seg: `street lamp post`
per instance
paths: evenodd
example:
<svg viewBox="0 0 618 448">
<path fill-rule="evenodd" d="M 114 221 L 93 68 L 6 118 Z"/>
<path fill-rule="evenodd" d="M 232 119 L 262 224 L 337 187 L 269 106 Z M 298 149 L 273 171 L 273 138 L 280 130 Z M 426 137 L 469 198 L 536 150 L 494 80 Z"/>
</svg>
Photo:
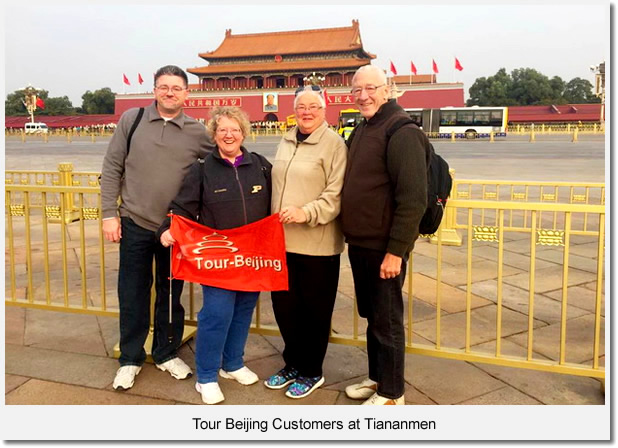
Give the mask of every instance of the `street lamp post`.
<svg viewBox="0 0 618 448">
<path fill-rule="evenodd" d="M 303 79 L 304 85 L 316 85 L 320 86 L 325 80 L 325 77 L 318 75 L 314 72 L 309 76 L 305 76 Z"/>
<path fill-rule="evenodd" d="M 37 107 L 37 96 L 38 90 L 30 84 L 23 89 L 24 93 L 24 98 L 22 101 L 28 112 L 30 116 L 31 123 L 34 123 L 34 112 Z"/>
<path fill-rule="evenodd" d="M 601 110 L 600 121 L 602 125 L 604 125 L 605 117 L 604 111 L 605 107 L 605 62 L 603 61 L 598 65 L 594 66 L 590 66 L 590 70 L 595 74 L 595 95 L 601 99 Z"/>
</svg>

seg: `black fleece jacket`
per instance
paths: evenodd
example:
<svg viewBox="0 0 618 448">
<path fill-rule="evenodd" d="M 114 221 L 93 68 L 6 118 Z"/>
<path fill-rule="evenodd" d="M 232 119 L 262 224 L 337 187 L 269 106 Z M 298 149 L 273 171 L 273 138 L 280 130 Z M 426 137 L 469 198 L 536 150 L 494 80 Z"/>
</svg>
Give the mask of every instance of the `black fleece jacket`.
<svg viewBox="0 0 618 448">
<path fill-rule="evenodd" d="M 419 224 L 427 206 L 427 175 L 430 153 L 429 141 L 421 129 L 412 124 L 401 127 L 388 139 L 388 131 L 396 122 L 408 117 L 406 113 L 393 99 L 385 103 L 370 120 L 362 120 L 355 130 L 350 147 L 342 195 L 341 219 L 343 232 L 349 244 L 387 252 L 402 257 L 406 256 L 413 248 L 419 233 Z"/>
<path fill-rule="evenodd" d="M 169 206 L 172 212 L 218 230 L 230 229 L 254 222 L 270 215 L 271 188 L 270 174 L 272 166 L 263 156 L 248 151 L 242 147 L 244 158 L 236 168 L 220 157 L 218 149 L 207 155 L 202 164 L 199 160 L 192 166 L 184 180 L 179 193 Z M 157 233 L 157 239 L 171 225 L 169 216 L 162 224 Z M 202 201 L 200 205 L 200 188 L 202 188 Z"/>
</svg>

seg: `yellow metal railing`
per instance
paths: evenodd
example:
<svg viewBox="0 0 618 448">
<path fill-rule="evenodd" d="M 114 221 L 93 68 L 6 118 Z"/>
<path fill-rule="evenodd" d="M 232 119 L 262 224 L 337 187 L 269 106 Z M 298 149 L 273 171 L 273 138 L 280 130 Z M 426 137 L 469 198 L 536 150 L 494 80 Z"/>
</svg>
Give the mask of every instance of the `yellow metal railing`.
<svg viewBox="0 0 618 448">
<path fill-rule="evenodd" d="M 518 124 L 509 126 L 507 132 L 510 134 L 528 134 L 532 131 L 538 134 L 572 134 L 576 128 L 581 133 L 603 134 L 605 131 L 605 127 L 604 123 L 597 122 L 599 123 L 587 123 L 583 124 L 575 123 L 551 124 Z"/>
<path fill-rule="evenodd" d="M 550 204 L 572 204 L 605 205 L 605 183 L 539 182 L 519 181 L 472 180 L 454 179 L 451 198 L 464 201 L 475 200 L 522 203 L 534 202 L 544 204 L 538 205 L 539 217 L 545 226 L 554 229 L 564 226 L 564 222 L 559 219 L 559 209 L 551 208 Z M 527 210 L 515 208 L 506 211 L 508 220 L 507 231 L 523 231 L 530 228 L 531 215 Z M 571 230 L 573 234 L 583 235 L 596 233 L 593 229 L 596 224 L 595 220 L 584 213 L 581 220 L 577 221 L 577 227 Z M 480 226 L 495 226 L 498 220 L 497 212 L 483 209 L 475 215 L 475 223 Z M 458 219 L 466 219 L 461 213 L 456 214 L 452 228 L 461 228 L 466 226 L 456 223 Z"/>
<path fill-rule="evenodd" d="M 435 246 L 419 240 L 409 263 L 406 284 L 406 352 L 462 360 L 604 378 L 604 310 L 605 206 L 601 203 L 526 202 L 495 200 L 451 199 L 446 211 L 465 218 L 456 225 L 462 235 L 462 248 L 448 247 L 443 242 L 443 227 L 435 236 Z M 118 245 L 105 242 L 102 236 L 100 214 L 100 191 L 98 187 L 45 186 L 7 184 L 5 188 L 6 222 L 5 305 L 113 316 L 119 315 L 116 291 L 118 256 Z M 357 313 L 350 272 L 342 272 L 338 305 L 332 324 L 331 343 L 364 346 L 365 321 Z M 251 331 L 266 335 L 279 335 L 269 302 L 270 294 L 261 294 Z M 201 291 L 190 284 L 184 291 L 182 301 L 187 311 L 186 321 L 194 325 L 201 305 Z M 578 291 L 582 284 L 594 295 L 594 309 L 583 321 L 571 318 L 572 309 L 581 315 L 582 306 Z M 595 248 L 586 266 L 580 266 L 583 256 L 571 257 L 575 234 L 579 244 Z M 75 215 L 74 223 L 60 218 L 68 212 L 66 199 L 73 197 L 71 213 Z M 539 257 L 548 249 L 555 264 L 551 269 L 546 268 L 548 256 Z M 515 216 L 526 216 L 525 224 L 513 222 Z M 495 216 L 491 225 L 481 219 Z M 586 232 L 578 230 L 587 218 Z M 572 336 L 573 326 L 578 330 L 577 338 Z M 35 196 L 39 206 L 32 206 Z"/>
</svg>

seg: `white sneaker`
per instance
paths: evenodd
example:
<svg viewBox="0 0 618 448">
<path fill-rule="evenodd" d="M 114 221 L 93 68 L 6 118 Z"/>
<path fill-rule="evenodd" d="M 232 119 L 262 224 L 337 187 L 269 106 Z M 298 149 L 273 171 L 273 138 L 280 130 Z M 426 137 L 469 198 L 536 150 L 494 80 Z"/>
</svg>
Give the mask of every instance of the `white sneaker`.
<svg viewBox="0 0 618 448">
<path fill-rule="evenodd" d="M 192 375 L 192 371 L 190 367 L 183 361 L 178 357 L 176 357 L 165 362 L 161 364 L 156 364 L 157 368 L 163 371 L 167 371 L 175 378 L 180 380 L 188 378 Z"/>
<path fill-rule="evenodd" d="M 134 384 L 135 377 L 138 375 L 141 370 L 142 366 L 129 365 L 125 365 L 127 366 L 122 366 L 118 369 L 115 377 L 113 383 L 113 388 L 117 390 L 119 389 L 126 390 L 130 389 Z"/>
<path fill-rule="evenodd" d="M 405 403 L 403 395 L 396 399 L 392 399 L 380 396 L 375 392 L 369 399 L 362 403 L 362 405 L 404 405 Z"/>
<path fill-rule="evenodd" d="M 372 396 L 377 390 L 377 383 L 371 379 L 367 378 L 360 383 L 354 384 L 346 387 L 345 392 L 348 397 L 352 399 L 366 399 Z"/>
<path fill-rule="evenodd" d="M 257 375 L 244 365 L 243 367 L 237 370 L 231 372 L 227 372 L 221 369 L 218 374 L 223 378 L 232 379 L 243 385 L 250 385 L 256 383 L 259 379 Z"/>
<path fill-rule="evenodd" d="M 205 404 L 216 404 L 224 401 L 224 396 L 217 382 L 213 382 L 209 383 L 201 384 L 196 382 L 196 390 L 201 394 L 202 400 Z"/>
</svg>

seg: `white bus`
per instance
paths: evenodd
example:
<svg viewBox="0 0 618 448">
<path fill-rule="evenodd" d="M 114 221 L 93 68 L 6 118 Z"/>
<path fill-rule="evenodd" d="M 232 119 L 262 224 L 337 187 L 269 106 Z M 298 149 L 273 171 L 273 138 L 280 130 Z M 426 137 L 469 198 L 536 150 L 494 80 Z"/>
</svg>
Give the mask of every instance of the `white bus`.
<svg viewBox="0 0 618 448">
<path fill-rule="evenodd" d="M 492 131 L 495 137 L 506 136 L 508 117 L 508 107 L 489 107 L 473 106 L 471 107 L 446 107 L 438 109 L 405 109 L 413 120 L 427 133 L 431 136 L 443 138 L 450 137 L 453 132 L 459 137 L 475 138 L 488 137 Z"/>
</svg>

